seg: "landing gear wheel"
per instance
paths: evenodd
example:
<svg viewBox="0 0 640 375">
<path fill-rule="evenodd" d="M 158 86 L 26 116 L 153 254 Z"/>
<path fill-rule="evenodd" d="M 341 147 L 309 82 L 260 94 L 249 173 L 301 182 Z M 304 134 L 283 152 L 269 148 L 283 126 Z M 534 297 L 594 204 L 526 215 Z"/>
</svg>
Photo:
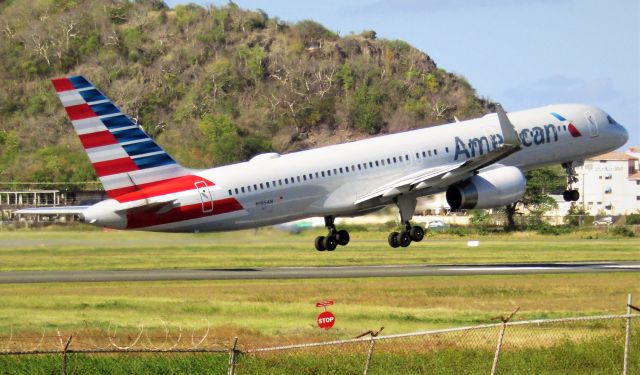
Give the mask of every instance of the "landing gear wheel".
<svg viewBox="0 0 640 375">
<path fill-rule="evenodd" d="M 400 245 L 398 241 L 398 237 L 399 233 L 397 232 L 391 232 L 388 237 L 388 241 L 389 245 L 393 248 L 398 248 Z"/>
<path fill-rule="evenodd" d="M 563 199 L 568 202 L 571 201 L 578 201 L 580 197 L 579 191 L 575 190 L 571 189 L 573 190 L 567 190 L 563 192 Z"/>
<path fill-rule="evenodd" d="M 337 232 L 337 243 L 341 246 L 345 246 L 349 243 L 350 239 L 350 237 L 349 233 L 345 230 L 341 230 Z"/>
<path fill-rule="evenodd" d="M 324 245 L 325 236 L 317 236 L 315 240 L 315 246 L 316 250 L 321 251 L 325 251 L 326 249 Z"/>
<path fill-rule="evenodd" d="M 324 248 L 329 251 L 334 251 L 338 245 L 336 237 L 333 235 L 329 235 L 324 238 L 323 243 Z"/>
<path fill-rule="evenodd" d="M 410 230 L 409 232 L 411 240 L 415 241 L 416 242 L 421 242 L 424 237 L 424 230 L 422 227 L 418 226 L 413 226 Z"/>
<path fill-rule="evenodd" d="M 408 247 L 412 241 L 411 238 L 409 231 L 405 230 L 397 234 L 396 239 L 397 237 L 397 241 L 401 247 Z"/>
<path fill-rule="evenodd" d="M 570 190 L 570 195 L 571 201 L 578 201 L 580 197 L 579 191 L 577 190 Z"/>
</svg>

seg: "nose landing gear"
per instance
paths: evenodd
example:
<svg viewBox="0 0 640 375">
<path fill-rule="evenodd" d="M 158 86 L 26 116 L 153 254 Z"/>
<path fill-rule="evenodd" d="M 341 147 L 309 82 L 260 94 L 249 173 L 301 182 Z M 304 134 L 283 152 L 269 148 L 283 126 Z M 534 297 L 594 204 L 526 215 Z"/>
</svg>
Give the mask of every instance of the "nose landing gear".
<svg viewBox="0 0 640 375">
<path fill-rule="evenodd" d="M 325 225 L 328 230 L 327 236 L 320 236 L 316 237 L 314 245 L 317 251 L 334 251 L 338 245 L 342 246 L 346 246 L 350 240 L 350 236 L 347 230 L 337 230 L 334 224 L 334 216 L 326 216 L 325 219 Z"/>
<path fill-rule="evenodd" d="M 567 174 L 567 183 L 568 189 L 563 192 L 563 199 L 568 202 L 571 201 L 578 201 L 580 197 L 579 191 L 573 188 L 573 183 L 576 183 L 578 181 L 576 172 L 572 161 L 567 163 L 563 163 L 562 166 L 565 170 Z"/>
</svg>

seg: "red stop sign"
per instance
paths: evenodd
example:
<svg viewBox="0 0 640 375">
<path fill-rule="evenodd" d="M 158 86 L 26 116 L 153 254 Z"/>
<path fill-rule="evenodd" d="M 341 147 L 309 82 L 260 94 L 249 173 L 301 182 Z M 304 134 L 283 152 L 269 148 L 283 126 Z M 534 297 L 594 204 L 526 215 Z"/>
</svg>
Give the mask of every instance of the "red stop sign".
<svg viewBox="0 0 640 375">
<path fill-rule="evenodd" d="M 325 329 L 329 329 L 334 325 L 335 321 L 335 316 L 329 311 L 322 311 L 317 318 L 317 323 L 319 327 Z"/>
</svg>

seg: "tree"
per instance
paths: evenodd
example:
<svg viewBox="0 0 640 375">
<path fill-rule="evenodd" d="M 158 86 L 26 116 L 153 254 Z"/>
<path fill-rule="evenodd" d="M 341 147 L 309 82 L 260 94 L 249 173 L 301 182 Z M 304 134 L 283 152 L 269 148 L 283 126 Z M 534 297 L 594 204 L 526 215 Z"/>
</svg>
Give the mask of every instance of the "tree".
<svg viewBox="0 0 640 375">
<path fill-rule="evenodd" d="M 552 192 L 556 192 L 559 190 L 563 190 L 566 184 L 565 176 L 558 165 L 553 167 L 548 167 L 532 170 L 525 173 L 527 181 L 526 189 L 522 198 L 518 201 L 506 206 L 504 210 L 507 217 L 507 230 L 515 230 L 516 226 L 514 218 L 518 211 L 518 205 L 522 206 L 527 209 L 533 217 L 535 223 L 539 224 L 545 212 L 553 208 L 557 208 L 557 204 L 553 198 L 548 195 Z"/>
</svg>

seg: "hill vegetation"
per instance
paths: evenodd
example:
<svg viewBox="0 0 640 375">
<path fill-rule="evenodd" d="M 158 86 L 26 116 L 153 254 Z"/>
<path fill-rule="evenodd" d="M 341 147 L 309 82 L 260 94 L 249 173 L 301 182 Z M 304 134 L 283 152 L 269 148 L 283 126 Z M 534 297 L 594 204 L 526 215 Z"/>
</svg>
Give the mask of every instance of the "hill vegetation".
<svg viewBox="0 0 640 375">
<path fill-rule="evenodd" d="M 117 1 L 79 0 L 20 0 L 0 3 L 0 180 L 45 182 L 94 180 L 95 176 L 49 81 L 53 77 L 76 73 L 86 75 L 183 164 L 190 167 L 207 167 L 244 160 L 257 153 L 268 151 L 286 152 L 452 121 L 453 116 L 463 119 L 487 113 L 490 103 L 480 98 L 464 79 L 438 68 L 429 56 L 402 41 L 378 39 L 374 30 L 342 37 L 313 21 L 286 23 L 261 11 L 244 11 L 232 2 L 225 6 L 178 5 L 172 10 L 160 0 Z"/>
</svg>

